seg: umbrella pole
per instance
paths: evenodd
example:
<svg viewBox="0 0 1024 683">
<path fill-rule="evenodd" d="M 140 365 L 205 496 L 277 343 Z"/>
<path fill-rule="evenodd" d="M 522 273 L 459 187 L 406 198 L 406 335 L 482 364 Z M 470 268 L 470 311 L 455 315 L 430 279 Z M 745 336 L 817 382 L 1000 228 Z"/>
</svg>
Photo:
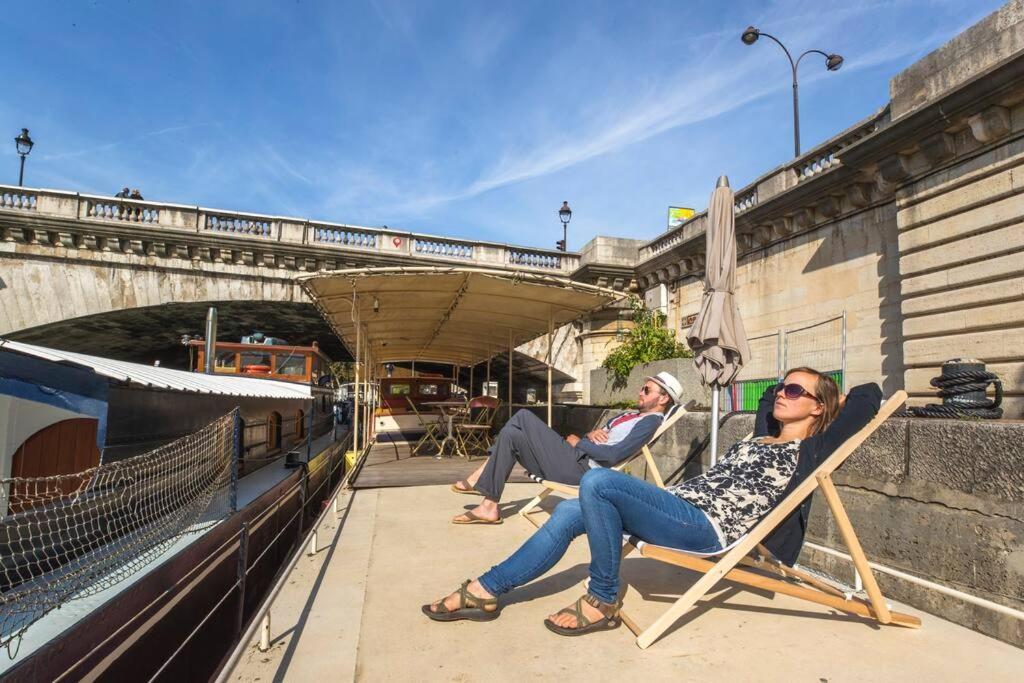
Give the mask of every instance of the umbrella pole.
<svg viewBox="0 0 1024 683">
<path fill-rule="evenodd" d="M 712 386 L 712 417 L 710 446 L 711 450 L 710 465 L 713 466 L 717 463 L 719 415 L 719 396 L 720 388 L 716 381 Z"/>
<path fill-rule="evenodd" d="M 547 359 L 547 423 L 548 427 L 552 427 L 552 373 L 553 351 L 553 333 L 554 329 L 553 318 L 553 313 L 549 311 L 549 321 Z"/>
<path fill-rule="evenodd" d="M 508 415 L 510 420 L 512 416 L 512 391 L 513 375 L 512 371 L 513 347 L 513 333 L 511 328 L 509 328 L 509 349 L 508 372 Z"/>
</svg>

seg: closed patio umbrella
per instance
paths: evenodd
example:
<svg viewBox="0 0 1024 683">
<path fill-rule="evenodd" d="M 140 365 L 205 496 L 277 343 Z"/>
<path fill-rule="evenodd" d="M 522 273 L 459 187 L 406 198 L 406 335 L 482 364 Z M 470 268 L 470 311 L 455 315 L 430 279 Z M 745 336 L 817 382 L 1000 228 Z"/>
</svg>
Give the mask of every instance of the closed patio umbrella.
<svg viewBox="0 0 1024 683">
<path fill-rule="evenodd" d="M 719 390 L 732 382 L 750 353 L 743 324 L 737 308 L 733 291 L 736 265 L 736 250 L 734 196 L 726 176 L 720 176 L 710 200 L 707 219 L 704 291 L 700 310 L 687 335 L 687 343 L 695 353 L 695 366 L 704 383 L 712 388 L 711 464 L 717 461 Z"/>
</svg>

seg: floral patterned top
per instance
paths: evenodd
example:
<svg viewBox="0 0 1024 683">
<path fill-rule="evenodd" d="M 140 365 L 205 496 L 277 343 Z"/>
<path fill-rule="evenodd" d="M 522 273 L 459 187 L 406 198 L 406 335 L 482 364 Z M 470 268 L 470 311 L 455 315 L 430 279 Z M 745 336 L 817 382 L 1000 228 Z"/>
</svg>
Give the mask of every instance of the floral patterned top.
<svg viewBox="0 0 1024 683">
<path fill-rule="evenodd" d="M 800 440 L 778 443 L 764 443 L 759 438 L 735 443 L 717 464 L 705 473 L 667 490 L 703 511 L 715 528 L 723 548 L 736 541 L 756 525 L 759 520 L 773 508 L 782 497 L 796 470 L 799 454 Z"/>
</svg>

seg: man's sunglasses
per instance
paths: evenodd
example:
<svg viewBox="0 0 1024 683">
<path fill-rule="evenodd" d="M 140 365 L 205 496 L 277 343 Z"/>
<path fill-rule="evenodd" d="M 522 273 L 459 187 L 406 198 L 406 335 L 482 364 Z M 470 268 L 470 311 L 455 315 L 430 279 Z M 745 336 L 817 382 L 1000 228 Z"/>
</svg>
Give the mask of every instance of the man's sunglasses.
<svg viewBox="0 0 1024 683">
<path fill-rule="evenodd" d="M 805 390 L 801 385 L 794 383 L 781 383 L 775 386 L 775 394 L 783 393 L 786 398 L 790 400 L 796 400 L 802 396 L 806 396 L 820 403 L 820 399 L 813 394 Z"/>
<path fill-rule="evenodd" d="M 660 394 L 665 393 L 659 388 L 655 388 L 653 389 L 647 385 L 644 385 L 641 389 L 641 393 L 644 395 L 648 395 L 655 391 L 656 391 Z"/>
</svg>

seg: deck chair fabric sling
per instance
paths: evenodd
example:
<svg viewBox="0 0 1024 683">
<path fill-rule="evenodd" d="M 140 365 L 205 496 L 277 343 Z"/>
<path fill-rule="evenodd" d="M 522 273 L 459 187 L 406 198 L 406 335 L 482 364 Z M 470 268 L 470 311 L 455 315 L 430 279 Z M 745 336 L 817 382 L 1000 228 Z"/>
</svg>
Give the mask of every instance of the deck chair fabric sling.
<svg viewBox="0 0 1024 683">
<path fill-rule="evenodd" d="M 899 391 L 889 398 L 870 422 L 842 443 L 826 458 L 750 531 L 728 547 L 711 556 L 646 544 L 636 538 L 628 538 L 623 548 L 624 557 L 635 548 L 645 557 L 704 573 L 696 582 L 650 626 L 641 630 L 632 619 L 624 616 L 623 621 L 635 633 L 638 647 L 647 648 L 722 579 L 799 598 L 888 624 L 916 628 L 921 626 L 918 617 L 891 611 L 883 597 L 861 546 L 832 481 L 833 472 L 907 399 L 906 392 Z M 868 599 L 850 596 L 801 570 L 773 562 L 763 543 L 778 526 L 820 487 L 856 569 L 862 579 Z M 741 564 L 766 571 L 779 577 L 774 578 L 736 567 Z M 760 557 L 746 557 L 754 550 Z"/>
<path fill-rule="evenodd" d="M 681 405 L 673 405 L 667 412 L 662 422 L 649 441 L 634 454 L 611 468 L 616 471 L 621 471 L 638 457 L 643 456 L 650 472 L 657 486 L 664 488 L 663 480 L 652 455 L 650 449 L 665 432 L 673 426 L 678 419 L 688 411 Z M 542 486 L 542 491 L 517 513 L 539 528 L 543 522 L 536 517 L 545 511 L 537 508 L 545 498 L 555 492 L 572 497 L 578 497 L 579 487 L 542 479 L 528 472 L 526 473 Z"/>
</svg>

